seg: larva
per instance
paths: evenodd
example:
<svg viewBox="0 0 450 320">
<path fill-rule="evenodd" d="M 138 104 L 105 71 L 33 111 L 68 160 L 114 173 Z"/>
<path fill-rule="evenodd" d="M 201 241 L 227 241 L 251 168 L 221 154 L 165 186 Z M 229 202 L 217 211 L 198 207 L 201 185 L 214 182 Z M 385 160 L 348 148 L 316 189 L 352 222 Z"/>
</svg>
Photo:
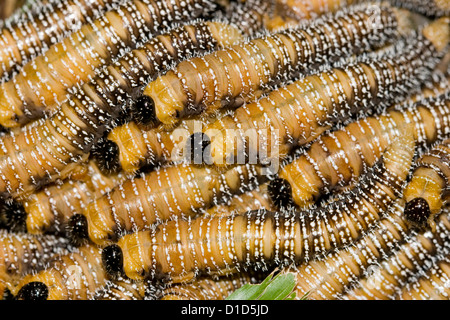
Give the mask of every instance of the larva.
<svg viewBox="0 0 450 320">
<path fill-rule="evenodd" d="M 250 276 L 246 273 L 220 277 L 217 279 L 206 277 L 200 278 L 188 283 L 174 284 L 163 290 L 162 291 L 157 299 L 160 300 L 225 300 L 230 294 L 244 285 L 250 283 L 254 283 L 255 279 Z"/>
<path fill-rule="evenodd" d="M 406 219 L 416 226 L 423 227 L 428 226 L 434 229 L 434 217 L 442 208 L 447 201 L 450 182 L 450 139 L 446 139 L 438 143 L 416 161 L 414 170 L 411 178 L 404 192 L 404 197 L 406 202 L 405 213 Z"/>
<path fill-rule="evenodd" d="M 413 0 L 390 0 L 391 3 L 397 6 L 403 7 L 416 12 L 432 17 L 448 16 L 450 13 L 450 4 L 448 0 L 431 0 L 427 1 Z"/>
<path fill-rule="evenodd" d="M 171 128 L 181 119 L 190 115 L 213 111 L 224 106 L 234 104 L 236 98 L 245 98 L 272 85 L 288 80 L 298 74 L 304 74 L 315 65 L 347 56 L 385 44 L 395 36 L 397 29 L 397 18 L 395 9 L 385 6 L 380 7 L 380 24 L 377 30 L 367 23 L 369 15 L 367 6 L 357 6 L 323 18 L 318 19 L 303 29 L 291 29 L 248 41 L 204 56 L 185 60 L 146 86 L 143 92 L 145 98 L 141 101 L 154 111 L 154 119 Z"/>
<path fill-rule="evenodd" d="M 407 108 L 390 110 L 381 115 L 368 117 L 349 124 L 342 128 L 323 135 L 318 138 L 296 159 L 279 170 L 278 177 L 269 184 L 269 191 L 275 204 L 281 207 L 296 205 L 302 208 L 308 207 L 315 203 L 321 195 L 325 194 L 337 189 L 347 187 L 356 181 L 363 171 L 375 163 L 385 148 L 399 132 L 404 124 L 412 123 L 414 127 L 414 135 L 416 140 L 422 148 L 448 135 L 450 114 L 450 103 L 449 96 L 444 95 L 437 98 L 429 98 Z"/>
<path fill-rule="evenodd" d="M 123 236 L 117 243 L 105 247 L 102 253 L 105 269 L 112 275 L 124 273 L 130 279 L 161 278 L 169 281 L 180 282 L 186 281 L 202 273 L 228 273 L 250 268 L 267 271 L 269 267 L 304 262 L 323 255 L 336 248 L 348 245 L 362 236 L 364 232 L 379 221 L 381 213 L 399 196 L 410 167 L 414 151 L 412 134 L 405 134 L 393 143 L 385 152 L 379 168 L 374 167 L 373 176 L 339 201 L 334 202 L 328 206 L 307 212 L 272 212 L 262 209 L 236 215 L 220 216 L 202 216 L 195 219 L 178 219 L 157 225 L 155 229 L 137 232 Z"/>
<path fill-rule="evenodd" d="M 39 191 L 32 194 L 27 198 L 21 202 L 26 216 L 25 222 L 27 232 L 33 234 L 50 233 L 66 234 L 68 221 L 74 214 L 81 213 L 90 202 L 113 189 L 117 185 L 125 180 L 126 176 L 122 174 L 108 175 L 103 175 L 94 163 L 91 160 L 84 168 L 84 173 L 80 174 L 75 178 L 65 180 L 60 183 L 56 183 L 46 186 Z"/>
<path fill-rule="evenodd" d="M 445 244 L 449 239 L 450 222 L 448 220 L 448 214 L 443 214 L 443 218 L 439 220 L 436 231 L 431 234 L 427 233 L 421 233 L 414 240 L 402 245 L 394 255 L 384 260 L 378 267 L 372 270 L 372 274 L 363 279 L 353 288 L 351 288 L 342 295 L 341 299 L 354 299 L 358 300 L 369 299 L 394 299 L 407 284 L 409 278 L 413 278 L 421 273 L 425 273 L 427 269 L 437 262 L 442 254 L 448 254 L 448 245 Z"/>
<path fill-rule="evenodd" d="M 220 44 L 225 46 L 238 40 L 241 36 L 236 28 L 220 22 L 200 22 L 192 25 L 186 25 L 154 38 L 141 48 L 132 51 L 105 69 L 92 80 L 78 88 L 68 101 L 62 104 L 60 109 L 51 117 L 39 120 L 17 133 L 6 135 L 0 139 L 0 194 L 14 197 L 32 192 L 40 186 L 55 180 L 69 166 L 79 161 L 88 154 L 97 140 L 103 136 L 109 122 L 116 116 L 121 105 L 134 95 L 145 80 L 168 68 L 171 63 L 201 48 L 210 49 Z"/>
<path fill-rule="evenodd" d="M 101 256 L 101 248 L 91 244 L 87 244 L 78 248 L 73 252 L 63 255 L 52 261 L 50 265 L 42 271 L 23 277 L 12 293 L 18 300 L 89 300 L 93 298 L 97 290 L 107 284 L 108 277 L 102 265 Z"/>
<path fill-rule="evenodd" d="M 66 98 L 73 87 L 90 79 L 99 67 L 108 63 L 126 49 L 134 49 L 140 42 L 145 41 L 153 34 L 158 33 L 176 23 L 195 19 L 210 8 L 209 0 L 172 1 L 168 0 L 132 0 L 126 2 L 117 8 L 109 11 L 91 23 L 83 25 L 79 30 L 51 47 L 44 53 L 24 65 L 21 71 L 10 80 L 0 85 L 0 124 L 6 127 L 13 127 L 21 125 L 41 115 L 45 109 L 60 105 Z"/>
<path fill-rule="evenodd" d="M 411 246 L 416 246 L 420 238 L 428 244 L 427 236 L 409 227 L 403 216 L 404 201 L 398 199 L 379 222 L 379 224 L 359 240 L 344 248 L 331 252 L 323 258 L 308 262 L 295 267 L 286 268 L 286 270 L 295 273 L 297 282 L 296 297 L 303 297 L 306 293 L 309 300 L 343 299 L 343 294 L 360 283 L 361 279 L 373 274 L 373 270 L 392 257 L 393 252 L 402 252 L 402 249 Z M 449 215 L 441 215 L 439 224 L 443 227 L 448 225 Z"/>
<path fill-rule="evenodd" d="M 450 280 L 450 260 L 448 254 L 444 259 L 438 262 L 424 275 L 420 277 L 415 281 L 408 284 L 408 286 L 404 288 L 397 298 L 403 300 L 449 300 L 450 296 L 449 286 Z"/>
<path fill-rule="evenodd" d="M 58 253 L 63 253 L 68 246 L 68 240 L 62 237 L 58 237 L 51 235 L 32 236 L 26 233 L 15 233 L 4 230 L 0 230 L 0 299 L 1 301 L 6 289 L 13 290 L 14 286 L 20 277 L 35 270 L 39 270 L 43 268 L 48 261 Z"/>
<path fill-rule="evenodd" d="M 16 10 L 21 6 L 22 6 L 24 1 L 22 0 L 4 0 L 0 5 L 0 19 L 6 19 L 12 16 L 15 11 Z"/>
<path fill-rule="evenodd" d="M 186 156 L 184 148 L 190 136 L 199 130 L 199 125 L 208 123 L 223 116 L 227 111 L 223 109 L 208 117 L 197 117 L 180 122 L 173 130 L 167 130 L 162 126 L 153 127 L 147 123 L 148 118 L 139 113 L 133 115 L 133 120 L 124 124 L 111 129 L 103 143 L 97 146 L 99 155 L 98 160 L 100 163 L 101 167 L 112 168 L 119 168 L 128 173 L 133 173 L 145 166 L 154 166 L 158 164 L 163 164 L 167 162 L 178 162 Z M 103 157 L 108 151 L 109 157 Z"/>
<path fill-rule="evenodd" d="M 94 297 L 95 300 L 146 300 L 151 283 L 148 281 L 133 281 L 129 279 L 122 279 L 120 280 L 116 280 L 108 281 L 107 285 L 101 289 L 97 291 Z"/>
<path fill-rule="evenodd" d="M 38 6 L 34 6 L 34 10 L 30 10 L 22 14 L 20 18 L 5 24 L 0 32 L 0 73 L 3 79 L 7 79 L 15 72 L 19 71 L 21 67 L 34 57 L 44 53 L 52 45 L 58 43 L 70 34 L 79 30 L 83 24 L 89 23 L 96 19 L 115 6 L 124 1 L 120 0 L 97 0 L 93 1 L 83 0 L 63 0 L 61 1 L 49 1 Z"/>
<path fill-rule="evenodd" d="M 176 217 L 186 217 L 193 216 L 217 203 L 221 203 L 234 194 L 241 193 L 260 184 L 265 177 L 261 168 L 248 165 L 234 167 L 224 172 L 216 172 L 214 168 L 202 167 L 182 163 L 175 166 L 165 167 L 140 175 L 117 186 L 103 196 L 90 203 L 81 214 L 73 216 L 70 223 L 79 225 L 79 237 L 86 235 L 95 243 L 102 245 L 128 232 L 150 228 L 152 224 Z M 81 228 L 84 222 L 86 231 Z"/>
<path fill-rule="evenodd" d="M 415 42 L 398 53 L 388 55 L 381 58 L 368 59 L 308 76 L 273 91 L 258 101 L 240 107 L 232 114 L 221 118 L 204 127 L 202 139 L 210 142 L 209 147 L 212 163 L 217 166 L 225 166 L 231 163 L 243 163 L 238 157 L 245 154 L 253 164 L 260 158 L 267 161 L 271 159 L 284 159 L 295 146 L 307 144 L 337 123 L 346 121 L 357 114 L 362 115 L 369 110 L 386 107 L 406 96 L 408 92 L 414 91 L 419 83 L 429 80 L 424 76 L 431 73 L 437 62 L 435 50 L 431 44 L 420 38 Z M 424 34 L 429 30 L 425 27 Z"/>
</svg>

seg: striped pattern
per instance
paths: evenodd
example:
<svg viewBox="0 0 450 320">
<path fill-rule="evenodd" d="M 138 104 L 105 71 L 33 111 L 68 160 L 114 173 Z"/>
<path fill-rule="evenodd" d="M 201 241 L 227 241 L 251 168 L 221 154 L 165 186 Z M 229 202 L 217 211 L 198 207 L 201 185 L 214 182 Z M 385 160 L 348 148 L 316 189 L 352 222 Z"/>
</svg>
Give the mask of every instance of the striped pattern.
<svg viewBox="0 0 450 320">
<path fill-rule="evenodd" d="M 62 170 L 71 171 L 67 166 L 83 159 L 98 139 L 103 136 L 108 124 L 120 113 L 119 108 L 133 97 L 147 79 L 167 69 L 175 61 L 200 48 L 207 50 L 214 47 L 218 41 L 223 45 L 238 40 L 241 36 L 234 28 L 222 23 L 207 22 L 175 28 L 166 34 L 155 37 L 142 47 L 130 52 L 114 63 L 110 65 L 88 83 L 78 88 L 68 101 L 64 103 L 56 114 L 46 119 L 39 120 L 15 134 L 6 135 L 0 139 L 0 193 L 15 197 L 32 192 L 37 187 L 50 182 L 61 176 Z"/>
<path fill-rule="evenodd" d="M 179 219 L 160 224 L 153 230 L 136 232 L 122 237 L 117 243 L 123 254 L 123 268 L 126 275 L 133 279 L 141 279 L 146 276 L 155 277 L 164 277 L 175 282 L 186 281 L 202 273 L 230 273 L 250 268 L 266 271 L 276 265 L 298 264 L 321 256 L 336 248 L 348 245 L 359 238 L 369 229 L 379 221 L 381 213 L 398 197 L 409 170 L 414 152 L 413 140 L 410 135 L 398 140 L 386 151 L 382 167 L 374 169 L 373 176 L 346 197 L 327 206 L 306 212 L 270 212 L 266 210 L 258 210 L 236 215 L 214 217 L 202 216 L 195 219 Z"/>
<path fill-rule="evenodd" d="M 209 8 L 208 0 L 171 1 L 167 0 L 131 0 L 116 8 L 105 13 L 91 23 L 85 24 L 77 31 L 53 46 L 43 54 L 38 56 L 25 65 L 20 72 L 9 81 L 0 85 L 0 124 L 6 127 L 18 126 L 40 116 L 46 108 L 54 109 L 64 101 L 73 87 L 92 78 L 98 68 L 109 63 L 115 58 L 128 49 L 134 49 L 140 42 L 148 40 L 152 35 L 170 27 L 177 23 L 197 18 Z"/>
<path fill-rule="evenodd" d="M 307 74 L 315 66 L 383 45 L 395 37 L 397 29 L 397 20 L 394 9 L 387 7 L 380 7 L 382 14 L 381 24 L 377 30 L 368 25 L 368 6 L 357 6 L 317 20 L 303 29 L 291 29 L 248 41 L 226 49 L 217 51 L 203 57 L 197 57 L 181 62 L 173 69 L 149 83 L 143 93 L 154 101 L 157 120 L 170 127 L 186 116 L 203 112 L 211 112 L 219 108 L 236 103 L 237 98 L 249 101 L 255 92 L 266 91 L 272 85 L 276 85 L 301 74 Z"/>
</svg>

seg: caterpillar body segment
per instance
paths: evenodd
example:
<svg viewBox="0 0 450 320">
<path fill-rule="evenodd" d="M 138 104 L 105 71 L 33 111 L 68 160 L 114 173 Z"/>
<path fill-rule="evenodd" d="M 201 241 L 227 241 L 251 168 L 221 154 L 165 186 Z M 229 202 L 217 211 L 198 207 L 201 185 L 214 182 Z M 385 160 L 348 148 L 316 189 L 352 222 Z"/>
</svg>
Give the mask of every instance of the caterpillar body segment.
<svg viewBox="0 0 450 320">
<path fill-rule="evenodd" d="M 380 267 L 372 269 L 372 273 L 358 283 L 355 287 L 350 289 L 342 295 L 341 299 L 357 299 L 355 300 L 374 299 L 394 299 L 399 295 L 403 288 L 407 287 L 409 282 L 421 274 L 426 274 L 427 270 L 439 261 L 444 256 L 448 254 L 448 232 L 450 227 L 450 223 L 447 212 L 438 221 L 436 228 L 436 232 L 431 233 L 420 233 L 415 238 L 399 247 L 395 254 L 389 257 L 378 266 Z"/>
<path fill-rule="evenodd" d="M 37 273 L 28 275 L 22 278 L 18 285 L 12 293 L 18 300 L 88 300 L 93 298 L 97 290 L 104 286 L 109 279 L 102 265 L 101 256 L 101 248 L 91 244 L 88 244 L 78 248 L 73 252 L 61 256 L 53 260 L 49 266 L 43 270 Z"/>
<path fill-rule="evenodd" d="M 334 12 L 340 9 L 358 2 L 357 0 L 327 0 L 323 1 L 287 0 L 276 0 L 275 3 L 280 9 L 279 11 L 288 17 L 292 18 L 299 21 L 309 20 L 314 19 L 323 14 L 329 12 Z M 374 8 L 375 11 L 375 5 Z"/>
<path fill-rule="evenodd" d="M 177 217 L 191 217 L 202 212 L 215 204 L 219 204 L 232 196 L 254 188 L 264 181 L 265 177 L 261 168 L 247 165 L 233 167 L 224 172 L 216 172 L 214 168 L 200 167 L 183 163 L 178 165 L 158 169 L 126 181 L 112 189 L 110 192 L 90 203 L 82 213 L 86 218 L 89 239 L 95 243 L 103 245 L 127 233 L 150 228 L 153 224 Z"/>
<path fill-rule="evenodd" d="M 428 226 L 434 228 L 434 216 L 440 211 L 447 201 L 450 181 L 450 139 L 446 139 L 436 144 L 416 161 L 414 170 L 411 178 L 404 192 L 404 197 L 406 202 L 405 217 L 413 224 L 420 227 Z"/>
<path fill-rule="evenodd" d="M 69 100 L 62 104 L 57 113 L 46 119 L 40 119 L 16 134 L 6 135 L 0 139 L 0 193 L 14 197 L 34 190 L 39 186 L 55 180 L 59 173 L 75 162 L 78 162 L 90 152 L 95 142 L 103 136 L 108 124 L 119 113 L 117 109 L 133 96 L 145 80 L 167 69 L 173 61 L 201 48 L 209 49 L 215 46 L 220 39 L 220 44 L 232 43 L 241 37 L 236 28 L 217 22 L 200 22 L 196 24 L 183 26 L 163 35 L 158 36 L 138 50 L 133 50 L 109 66 L 89 82 L 79 87 Z"/>
<path fill-rule="evenodd" d="M 238 275 L 225 276 L 217 278 L 205 277 L 197 279 L 191 282 L 171 285 L 159 294 L 158 300 L 224 300 L 232 293 L 244 285 L 254 283 L 255 279 L 250 276 L 247 273 L 237 274 Z"/>
<path fill-rule="evenodd" d="M 381 7 L 381 26 L 377 31 L 367 24 L 367 7 L 363 6 L 349 9 L 323 19 L 319 19 L 303 29 L 290 29 L 252 40 L 200 57 L 189 59 L 180 63 L 173 69 L 148 84 L 143 93 L 151 100 L 158 120 L 169 127 L 174 126 L 180 119 L 189 115 L 212 111 L 230 104 L 238 97 L 244 100 L 255 92 L 263 90 L 278 83 L 282 83 L 298 74 L 305 74 L 308 69 L 325 61 L 332 61 L 338 57 L 347 56 L 385 44 L 395 36 L 397 24 L 395 10 L 389 7 Z"/>
<path fill-rule="evenodd" d="M 93 21 L 122 2 L 123 0 L 65 0 L 61 1 L 48 1 L 25 11 L 16 18 L 13 18 L 3 26 L 0 32 L 0 75 L 3 80 L 7 80 L 14 72 L 18 72 L 23 65 L 33 58 L 44 53 L 50 46 L 60 42 L 63 39 L 72 33 L 77 31 L 85 24 Z"/>
<path fill-rule="evenodd" d="M 51 235 L 39 236 L 35 236 L 25 233 L 13 232 L 9 232 L 5 230 L 0 230 L 0 300 L 2 300 L 6 289 L 12 291 L 17 282 L 20 278 L 30 272 L 42 269 L 54 256 L 65 251 L 68 246 L 68 240 L 62 237 L 58 237 Z"/>
<path fill-rule="evenodd" d="M 130 0 L 115 9 L 109 11 L 91 23 L 83 25 L 81 29 L 54 45 L 42 55 L 38 56 L 23 66 L 22 70 L 10 80 L 0 85 L 0 124 L 6 127 L 13 127 L 21 125 L 40 116 L 45 109 L 58 106 L 66 99 L 70 89 L 92 78 L 98 68 L 109 63 L 127 49 L 134 49 L 140 42 L 145 41 L 153 34 L 158 33 L 174 24 L 195 19 L 210 8 L 208 0 L 173 1 L 165 0 L 158 0 L 154 2 L 149 0 Z"/>
<path fill-rule="evenodd" d="M 30 195 L 27 199 L 22 202 L 26 216 L 26 228 L 28 233 L 35 234 L 54 232 L 66 234 L 69 220 L 73 215 L 82 213 L 88 204 L 95 199 L 110 191 L 117 185 L 126 180 L 126 176 L 123 174 L 109 175 L 105 176 L 91 160 L 85 167 L 84 173 L 77 176 L 76 179 L 68 179 L 61 182 L 46 186 L 41 190 Z"/>
<path fill-rule="evenodd" d="M 384 149 L 401 130 L 405 124 L 413 124 L 415 138 L 421 150 L 447 135 L 450 116 L 450 101 L 447 94 L 436 98 L 428 98 L 408 107 L 397 110 L 395 108 L 386 112 L 382 115 L 369 117 L 351 123 L 342 128 L 323 135 L 317 139 L 296 159 L 282 168 L 278 173 L 278 178 L 274 180 L 269 187 L 274 190 L 282 190 L 278 194 L 274 193 L 272 197 L 275 204 L 282 207 L 292 205 L 296 205 L 302 208 L 310 207 L 320 196 L 333 190 L 345 188 L 354 183 L 363 172 L 377 161 Z"/>
<path fill-rule="evenodd" d="M 409 10 L 414 11 L 427 16 L 431 17 L 450 16 L 450 3 L 446 0 L 432 0 L 424 2 L 417 0 L 390 0 L 391 4 L 398 6 L 403 7 Z"/>
<path fill-rule="evenodd" d="M 381 167 L 373 170 L 374 175 L 351 193 L 329 206 L 306 212 L 271 212 L 263 209 L 235 215 L 219 216 L 201 216 L 195 219 L 179 219 L 157 225 L 155 229 L 137 232 L 123 236 L 117 243 L 106 247 L 102 253 L 106 270 L 111 274 L 124 272 L 126 276 L 132 279 L 141 279 L 147 277 L 162 277 L 174 282 L 186 281 L 202 273 L 212 273 L 225 274 L 252 268 L 265 271 L 276 265 L 298 264 L 324 255 L 336 248 L 341 248 L 360 238 L 364 233 L 378 223 L 380 216 L 401 193 L 403 183 L 408 173 L 414 153 L 413 136 L 406 134 L 397 140 L 385 152 Z"/>
<path fill-rule="evenodd" d="M 151 284 L 149 281 L 133 281 L 129 279 L 123 279 L 119 280 L 112 280 L 107 283 L 104 288 L 98 290 L 94 297 L 95 300 L 147 300 Z"/>
<path fill-rule="evenodd" d="M 428 68 L 429 74 L 435 65 L 435 52 L 428 43 L 418 50 L 416 44 L 402 52 L 381 58 L 370 59 L 305 77 L 288 85 L 275 90 L 259 100 L 236 109 L 234 113 L 219 119 L 204 127 L 203 134 L 210 143 L 210 150 L 212 161 L 217 167 L 235 162 L 239 154 L 246 153 L 251 160 L 257 155 L 262 158 L 276 159 L 285 158 L 295 146 L 307 144 L 337 123 L 343 122 L 374 109 L 386 107 L 406 96 L 408 92 L 416 90 L 419 77 L 418 72 L 423 76 Z"/>
<path fill-rule="evenodd" d="M 223 204 L 218 204 L 206 210 L 204 214 L 206 214 L 214 216 L 236 214 L 253 210 L 264 209 L 271 211 L 275 211 L 276 209 L 269 196 L 267 188 L 267 183 L 264 183 L 253 190 L 240 194 L 233 196 L 230 200 Z"/>
<path fill-rule="evenodd" d="M 450 294 L 448 283 L 450 282 L 450 267 L 449 256 L 447 255 L 444 259 L 438 262 L 427 271 L 426 274 L 420 276 L 415 280 L 408 284 L 396 298 L 400 300 L 449 300 Z"/>
<path fill-rule="evenodd" d="M 370 288 L 375 293 L 381 284 L 376 282 L 366 280 L 377 274 L 377 270 L 385 266 L 386 261 L 394 261 L 396 255 L 402 255 L 406 252 L 411 252 L 411 248 L 425 248 L 434 253 L 433 249 L 442 248 L 442 243 L 437 234 L 429 235 L 409 227 L 408 222 L 403 218 L 404 201 L 399 197 L 380 221 L 378 226 L 374 228 L 363 237 L 345 248 L 333 251 L 324 257 L 295 267 L 286 268 L 297 275 L 296 297 L 303 297 L 306 293 L 309 300 L 346 299 L 348 293 L 355 288 L 361 288 L 364 281 L 364 288 Z M 442 214 L 439 223 L 442 228 L 448 225 L 448 214 Z M 422 256 L 424 260 L 430 256 Z M 447 237 L 444 232 L 443 237 Z"/>
</svg>

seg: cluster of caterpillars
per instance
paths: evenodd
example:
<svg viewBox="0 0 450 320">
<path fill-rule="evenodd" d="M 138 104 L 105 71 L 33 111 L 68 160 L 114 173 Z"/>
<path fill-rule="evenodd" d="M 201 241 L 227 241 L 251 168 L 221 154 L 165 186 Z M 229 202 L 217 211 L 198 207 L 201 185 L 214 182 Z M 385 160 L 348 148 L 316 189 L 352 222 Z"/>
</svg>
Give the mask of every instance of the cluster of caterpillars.
<svg viewBox="0 0 450 320">
<path fill-rule="evenodd" d="M 31 0 L 0 24 L 0 299 L 35 300 L 223 300 L 245 284 L 257 284 L 274 272 L 294 274 L 296 298 L 314 299 L 450 299 L 450 213 L 447 202 L 450 194 L 450 9 L 448 1 L 391 0 Z"/>
</svg>

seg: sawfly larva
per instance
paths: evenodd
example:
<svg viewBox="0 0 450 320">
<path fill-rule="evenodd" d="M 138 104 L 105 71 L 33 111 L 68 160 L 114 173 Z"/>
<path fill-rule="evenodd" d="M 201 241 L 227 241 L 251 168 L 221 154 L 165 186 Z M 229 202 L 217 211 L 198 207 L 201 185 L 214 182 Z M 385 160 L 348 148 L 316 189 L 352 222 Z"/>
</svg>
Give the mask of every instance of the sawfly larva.
<svg viewBox="0 0 450 320">
<path fill-rule="evenodd" d="M 421 233 L 398 248 L 395 253 L 383 260 L 378 266 L 373 268 L 367 276 L 343 293 L 340 299 L 362 300 L 366 299 L 373 300 L 378 300 L 382 299 L 386 300 L 394 299 L 409 282 L 420 274 L 423 274 L 440 259 L 439 257 L 448 253 L 449 248 L 446 244 L 449 240 L 450 223 L 448 219 L 448 212 L 442 214 L 442 218 L 438 220 L 435 233 Z"/>
<path fill-rule="evenodd" d="M 154 111 L 154 119 L 171 128 L 182 118 L 195 114 L 206 113 L 250 99 L 254 92 L 267 90 L 271 86 L 284 82 L 298 75 L 310 72 L 312 67 L 320 65 L 325 61 L 331 61 L 378 47 L 392 41 L 397 32 L 397 17 L 395 9 L 387 6 L 380 6 L 380 25 L 376 28 L 368 24 L 369 13 L 367 6 L 356 6 L 316 20 L 304 28 L 290 29 L 244 42 L 210 54 L 185 60 L 172 69 L 148 84 L 144 90 L 142 102 Z"/>
<path fill-rule="evenodd" d="M 125 181 L 114 188 L 103 196 L 90 203 L 82 213 L 71 218 L 70 224 L 78 226 L 78 234 L 73 235 L 81 239 L 87 235 L 92 242 L 102 245 L 132 231 L 149 229 L 153 224 L 177 217 L 191 217 L 214 205 L 223 202 L 234 194 L 242 193 L 247 190 L 255 188 L 265 178 L 261 168 L 248 165 L 234 167 L 224 172 L 216 172 L 214 168 L 202 167 L 183 163 L 179 165 L 161 168 Z M 85 231 L 81 226 L 85 223 Z"/>
<path fill-rule="evenodd" d="M 434 228 L 434 217 L 440 211 L 447 201 L 450 188 L 450 139 L 445 139 L 432 147 L 429 151 L 424 154 L 416 161 L 414 170 L 407 186 L 404 192 L 404 197 L 406 204 L 404 213 L 406 219 L 416 226 L 421 227 L 429 227 Z"/>
<path fill-rule="evenodd" d="M 195 19 L 212 7 L 208 0 L 171 1 L 167 0 L 130 0 L 115 9 L 109 11 L 91 23 L 83 25 L 80 29 L 50 48 L 46 52 L 30 61 L 10 80 L 0 85 L 0 124 L 6 127 L 16 127 L 40 116 L 47 109 L 53 109 L 61 104 L 76 85 L 91 79 L 95 74 L 98 68 L 109 63 L 128 49 L 133 49 L 141 42 L 147 41 L 153 34 L 160 33 L 174 24 Z"/>
<path fill-rule="evenodd" d="M 132 279 L 157 278 L 175 282 L 186 281 L 202 273 L 212 273 L 225 274 L 249 268 L 267 271 L 269 267 L 298 263 L 310 260 L 323 255 L 334 249 L 349 245 L 380 220 L 380 216 L 392 203 L 400 195 L 411 164 L 415 149 L 412 133 L 408 130 L 389 146 L 371 173 L 357 188 L 328 206 L 305 212 L 294 212 L 290 211 L 272 212 L 262 209 L 235 215 L 221 216 L 203 216 L 193 219 L 178 219 L 160 224 L 151 230 L 135 232 L 124 236 L 116 243 L 105 247 L 102 254 L 105 269 L 113 276 L 123 274 Z"/>
<path fill-rule="evenodd" d="M 361 61 L 305 77 L 288 85 L 272 91 L 261 99 L 238 108 L 230 115 L 222 117 L 203 127 L 202 141 L 207 141 L 211 160 L 205 159 L 206 163 L 218 166 L 225 166 L 235 163 L 254 163 L 284 159 L 294 147 L 307 144 L 338 123 L 347 122 L 354 117 L 366 115 L 368 110 L 381 110 L 407 97 L 408 92 L 414 91 L 420 85 L 427 81 L 438 61 L 436 51 L 442 50 L 442 46 L 437 50 L 431 43 L 419 36 L 398 53 Z"/>
<path fill-rule="evenodd" d="M 101 173 L 95 164 L 91 160 L 84 168 L 84 172 L 80 173 L 75 177 L 43 187 L 41 190 L 32 194 L 21 202 L 25 215 L 26 231 L 32 234 L 51 233 L 66 234 L 67 230 L 67 223 L 72 216 L 83 211 L 90 202 L 109 191 L 114 187 L 125 180 L 126 176 L 122 174 L 110 175 L 107 176 Z"/>
<path fill-rule="evenodd" d="M 381 115 L 368 117 L 349 124 L 342 128 L 320 136 L 301 153 L 299 157 L 279 170 L 278 175 L 269 185 L 269 191 L 275 204 L 280 207 L 296 205 L 302 208 L 308 207 L 315 203 L 321 196 L 333 190 L 347 188 L 356 181 L 365 170 L 376 162 L 385 148 L 399 132 L 400 128 L 406 123 L 412 123 L 414 127 L 414 136 L 420 147 L 425 147 L 444 137 L 449 133 L 450 117 L 450 96 L 445 94 L 437 98 L 432 97 L 405 108 L 397 110 L 393 109 L 388 111 Z"/>
<path fill-rule="evenodd" d="M 69 100 L 62 104 L 57 113 L 46 119 L 40 119 L 16 134 L 6 135 L 0 138 L 0 195 L 15 197 L 29 193 L 61 176 L 62 171 L 70 171 L 70 167 L 83 159 L 91 150 L 96 141 L 102 137 L 109 124 L 120 112 L 120 107 L 133 96 L 145 80 L 167 69 L 174 60 L 180 59 L 201 48 L 210 49 L 220 44 L 224 46 L 239 40 L 241 36 L 236 28 L 220 22 L 201 22 L 174 29 L 168 33 L 155 37 L 142 47 L 130 52 L 109 66 L 89 82 L 79 87 Z"/>
<path fill-rule="evenodd" d="M 30 274 L 22 278 L 17 286 L 12 292 L 15 298 L 19 300 L 87 300 L 92 299 L 95 295 L 96 291 L 106 285 L 109 278 L 102 265 L 101 254 L 101 248 L 90 244 L 78 248 L 73 252 L 57 257 L 43 270 L 34 274 Z"/>
<path fill-rule="evenodd" d="M 20 68 L 33 58 L 44 53 L 52 45 L 58 43 L 70 34 L 79 30 L 83 24 L 89 23 L 96 19 L 115 6 L 124 1 L 120 0 L 62 0 L 43 3 L 39 6 L 34 6 L 34 10 L 30 10 L 21 14 L 21 17 L 6 23 L 0 31 L 0 72 L 1 78 L 6 80 L 15 72 L 20 71 Z"/>
<path fill-rule="evenodd" d="M 20 278 L 28 273 L 39 270 L 45 267 L 46 263 L 57 254 L 64 252 L 68 246 L 69 242 L 64 238 L 51 235 L 46 235 L 36 236 L 25 233 L 9 232 L 4 230 L 0 230 L 0 299 L 1 301 L 7 288 L 10 292 Z"/>
</svg>

